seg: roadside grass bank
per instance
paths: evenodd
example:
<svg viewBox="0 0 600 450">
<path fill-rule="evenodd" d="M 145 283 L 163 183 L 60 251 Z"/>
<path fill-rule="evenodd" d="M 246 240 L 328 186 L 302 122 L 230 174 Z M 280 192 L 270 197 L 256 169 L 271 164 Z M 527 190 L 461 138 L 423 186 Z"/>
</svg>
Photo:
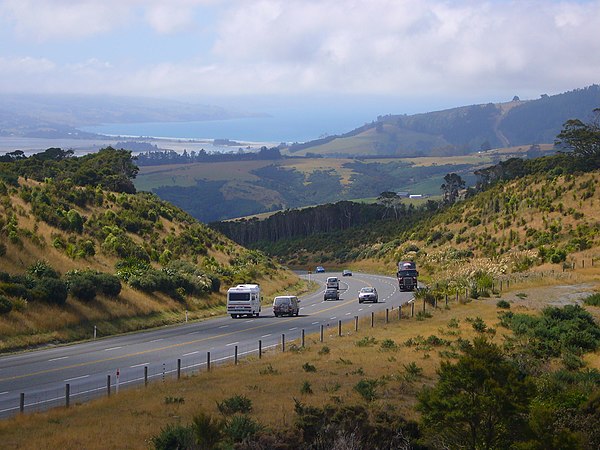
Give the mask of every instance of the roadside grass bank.
<svg viewBox="0 0 600 450">
<path fill-rule="evenodd" d="M 497 306 L 500 299 L 507 300 L 510 310 L 537 315 L 539 307 L 558 301 L 578 302 L 555 286 L 533 287 L 516 284 L 500 295 L 463 302 L 451 301 L 448 309 L 441 305 L 435 310 L 426 303 L 426 313 L 420 313 L 421 305 L 415 305 L 415 317 L 410 317 L 410 308 L 403 308 L 404 317 L 399 321 L 396 310 L 391 310 L 387 324 L 383 313 L 376 314 L 373 328 L 369 317 L 361 318 L 357 332 L 353 322 L 344 323 L 339 337 L 337 323 L 325 329 L 323 343 L 317 335 L 308 335 L 303 349 L 298 340 L 286 342 L 286 350 L 283 354 L 280 348 L 266 352 L 260 360 L 257 356 L 245 357 L 236 367 L 232 363 L 213 367 L 212 372 L 200 371 L 177 381 L 172 379 L 149 384 L 146 388 L 124 390 L 111 397 L 36 414 L 26 414 L 0 422 L 0 434 L 4 448 L 36 449 L 64 448 L 111 449 L 152 447 L 151 439 L 169 424 L 189 424 L 200 412 L 218 417 L 222 414 L 217 405 L 234 396 L 245 396 L 253 404 L 249 416 L 264 425 L 279 430 L 293 428 L 296 418 L 295 401 L 318 407 L 328 404 L 341 405 L 364 405 L 371 411 L 393 410 L 408 420 L 418 420 L 415 409 L 417 394 L 423 386 L 433 386 L 437 379 L 436 371 L 442 361 L 452 361 L 457 358 L 461 344 L 481 335 L 500 346 L 512 332 L 499 325 L 499 314 L 507 310 Z M 599 366 L 600 354 L 596 352 L 585 355 L 585 362 L 592 368 Z M 593 306 L 585 308 L 599 320 L 600 308 Z M 587 292 L 597 289 L 597 285 L 586 283 L 583 289 Z"/>
</svg>

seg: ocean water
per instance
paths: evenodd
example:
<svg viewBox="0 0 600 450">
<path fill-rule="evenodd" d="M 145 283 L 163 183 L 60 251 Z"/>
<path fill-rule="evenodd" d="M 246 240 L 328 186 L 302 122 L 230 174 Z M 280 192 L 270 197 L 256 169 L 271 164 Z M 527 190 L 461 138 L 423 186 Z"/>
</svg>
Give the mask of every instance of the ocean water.
<svg viewBox="0 0 600 450">
<path fill-rule="evenodd" d="M 359 110 L 352 108 L 347 109 L 285 110 L 268 111 L 264 117 L 257 117 L 223 120 L 184 122 L 169 122 L 108 124 L 86 127 L 82 130 L 101 134 L 110 135 L 144 137 L 157 137 L 187 139 L 226 139 L 245 142 L 285 143 L 304 142 L 320 138 L 328 135 L 343 134 L 374 120 L 377 116 L 371 111 Z"/>
</svg>

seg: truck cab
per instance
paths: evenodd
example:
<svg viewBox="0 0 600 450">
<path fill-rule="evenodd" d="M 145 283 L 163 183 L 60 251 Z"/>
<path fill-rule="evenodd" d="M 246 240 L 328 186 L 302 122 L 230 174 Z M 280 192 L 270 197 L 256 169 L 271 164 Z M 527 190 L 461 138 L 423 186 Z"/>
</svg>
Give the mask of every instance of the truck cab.
<svg viewBox="0 0 600 450">
<path fill-rule="evenodd" d="M 412 261 L 404 261 L 398 263 L 398 269 L 397 276 L 399 284 L 399 289 L 402 291 L 414 291 L 418 286 L 418 272 L 416 269 L 416 263 Z"/>
</svg>

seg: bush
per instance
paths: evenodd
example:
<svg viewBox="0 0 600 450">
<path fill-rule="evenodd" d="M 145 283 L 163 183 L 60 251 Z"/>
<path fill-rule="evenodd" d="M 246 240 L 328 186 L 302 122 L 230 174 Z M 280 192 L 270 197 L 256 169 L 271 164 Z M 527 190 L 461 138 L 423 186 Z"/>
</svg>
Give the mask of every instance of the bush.
<svg viewBox="0 0 600 450">
<path fill-rule="evenodd" d="M 0 314 L 6 314 L 10 312 L 13 308 L 13 304 L 12 303 L 9 299 L 4 296 L 0 295 Z"/>
<path fill-rule="evenodd" d="M 220 412 L 225 415 L 231 415 L 237 413 L 248 413 L 252 411 L 252 401 L 244 395 L 235 395 L 222 401 L 221 403 L 217 402 L 217 407 Z"/>
<path fill-rule="evenodd" d="M 504 300 L 499 300 L 496 304 L 497 308 L 506 309 L 510 309 L 510 304 L 508 301 Z"/>
<path fill-rule="evenodd" d="M 232 441 L 235 443 L 240 442 L 254 435 L 262 430 L 262 426 L 255 420 L 245 415 L 239 415 L 233 417 L 225 426 L 224 431 L 225 435 Z"/>
<path fill-rule="evenodd" d="M 33 300 L 59 305 L 63 305 L 67 302 L 68 289 L 67 284 L 63 281 L 55 278 L 43 277 L 36 281 L 35 285 L 31 292 Z"/>
<path fill-rule="evenodd" d="M 600 306 L 600 293 L 596 293 L 584 299 L 584 303 L 589 306 Z"/>
<path fill-rule="evenodd" d="M 377 380 L 367 379 L 362 379 L 354 386 L 354 390 L 360 394 L 365 400 L 369 402 L 374 400 L 378 397 L 376 392 L 376 388 L 378 384 Z"/>
<path fill-rule="evenodd" d="M 95 277 L 95 281 L 97 285 L 98 290 L 104 294 L 111 297 L 115 297 L 119 295 L 121 291 L 122 287 L 120 280 L 117 276 L 105 273 L 97 273 Z"/>
<path fill-rule="evenodd" d="M 189 449 L 194 448 L 195 439 L 193 430 L 191 426 L 185 426 L 178 424 L 170 424 L 163 428 L 158 435 L 150 438 L 155 450 Z"/>
<path fill-rule="evenodd" d="M 308 363 L 303 364 L 303 366 L 302 367 L 305 372 L 316 372 L 317 370 L 315 366 L 307 362 Z"/>
<path fill-rule="evenodd" d="M 67 281 L 70 294 L 76 298 L 83 301 L 91 301 L 95 299 L 97 293 L 97 289 L 93 272 L 87 271 L 84 272 L 74 271 L 67 274 Z"/>
<path fill-rule="evenodd" d="M 380 345 L 381 349 L 388 350 L 398 349 L 397 348 L 397 344 L 391 339 L 386 339 L 382 341 Z"/>
</svg>

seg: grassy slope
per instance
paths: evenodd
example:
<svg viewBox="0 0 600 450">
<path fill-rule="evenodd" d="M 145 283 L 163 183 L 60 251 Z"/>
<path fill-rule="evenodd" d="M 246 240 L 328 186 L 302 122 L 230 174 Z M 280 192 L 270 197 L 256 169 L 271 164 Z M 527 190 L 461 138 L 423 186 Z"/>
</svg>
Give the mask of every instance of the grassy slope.
<svg viewBox="0 0 600 450">
<path fill-rule="evenodd" d="M 238 366 L 228 365 L 215 367 L 211 373 L 197 373 L 178 381 L 156 382 L 143 389 L 122 390 L 119 395 L 75 406 L 68 410 L 60 408 L 48 412 L 21 416 L 0 423 L 0 430 L 5 448 L 86 448 L 119 449 L 125 447 L 135 449 L 148 448 L 149 439 L 169 423 L 189 424 L 200 411 L 219 416 L 216 403 L 235 395 L 244 395 L 251 399 L 253 408 L 251 415 L 265 425 L 280 429 L 290 428 L 294 422 L 294 399 L 320 407 L 327 403 L 366 404 L 353 388 L 362 379 L 385 380 L 383 385 L 377 388 L 378 399 L 368 405 L 372 411 L 394 407 L 406 418 L 417 418 L 414 408 L 417 393 L 423 385 L 432 385 L 436 379 L 436 369 L 450 347 L 425 345 L 419 347 L 403 345 L 410 338 L 435 336 L 453 342 L 460 338 L 471 339 L 477 334 L 466 319 L 481 317 L 488 326 L 496 329 L 495 335 L 488 335 L 500 346 L 508 331 L 497 324 L 496 297 L 463 304 L 451 302 L 449 309 L 441 308 L 433 312 L 433 318 L 420 321 L 406 316 L 400 324 L 394 311 L 390 316 L 390 323 L 386 324 L 383 315 L 377 315 L 375 327 L 371 328 L 368 320 L 361 320 L 358 333 L 350 323 L 343 328 L 343 336 L 338 338 L 336 326 L 329 329 L 322 344 L 316 335 L 307 336 L 305 349 L 295 350 L 290 342 L 286 354 L 271 350 L 260 361 L 255 357 L 244 358 Z M 536 287 L 514 284 L 512 292 L 502 292 L 502 298 L 510 301 L 514 312 L 535 313 L 561 294 L 555 289 L 549 296 L 536 294 Z M 407 381 L 405 366 L 414 362 L 424 373 L 414 381 Z M 600 356 L 598 352 L 585 357 L 587 367 L 600 369 Z M 576 281 L 599 280 L 600 271 L 596 269 L 577 276 Z M 365 337 L 374 339 L 374 344 L 361 348 L 355 344 Z M 398 349 L 382 349 L 381 344 L 383 340 L 393 340 Z M 313 394 L 302 394 L 300 390 L 306 381 L 310 384 Z M 301 369 L 305 362 L 315 366 L 316 372 L 307 373 Z M 184 403 L 166 404 L 166 398 L 182 398 Z M 591 313 L 600 320 L 600 308 L 588 307 Z M 449 327 L 450 319 L 458 320 L 458 328 Z M 323 354 L 324 346 L 329 348 L 329 354 Z"/>
<path fill-rule="evenodd" d="M 193 320 L 223 313 L 225 297 L 223 292 L 227 289 L 228 277 L 222 277 L 221 292 L 198 298 L 188 296 L 183 303 L 161 293 L 146 294 L 128 287 L 124 282 L 122 292 L 116 299 L 99 296 L 94 302 L 83 302 L 71 297 L 64 307 L 36 302 L 29 302 L 26 307 L 0 316 L 0 351 L 49 343 L 63 342 L 89 338 L 95 324 L 100 335 L 105 335 L 179 322 L 184 319 L 184 310 L 189 311 L 189 318 Z M 65 232 L 35 219 L 30 204 L 23 201 L 13 189 L 0 208 L 0 217 L 16 212 L 20 237 L 20 243 L 12 243 L 4 234 L 0 234 L 0 241 L 7 246 L 6 254 L 0 257 L 0 270 L 14 275 L 24 273 L 26 268 L 37 261 L 46 261 L 62 274 L 75 269 L 90 269 L 115 274 L 116 256 L 100 250 L 101 242 L 96 242 L 96 256 L 84 258 L 71 258 L 51 244 L 56 236 L 62 236 L 66 242 L 71 238 L 80 238 L 78 234 Z M 195 257 L 200 265 L 209 258 L 213 258 L 225 268 L 230 267 L 229 261 L 237 255 L 243 255 L 245 250 L 228 239 L 183 214 L 170 220 L 162 218 L 153 238 L 158 243 L 176 237 L 194 223 L 203 231 L 207 252 L 205 256 L 199 255 Z M 257 280 L 262 286 L 266 297 L 279 290 L 297 284 L 299 279 L 293 274 L 280 268 L 276 268 Z M 77 208 L 83 216 L 101 215 L 108 210 L 119 211 L 119 206 L 114 201 L 106 200 L 102 207 L 92 206 Z M 127 233 L 137 244 L 142 244 L 146 238 L 132 233 Z M 22 185 L 39 186 L 37 182 L 20 180 Z M 160 264 L 154 263 L 155 267 L 160 268 Z"/>
</svg>

